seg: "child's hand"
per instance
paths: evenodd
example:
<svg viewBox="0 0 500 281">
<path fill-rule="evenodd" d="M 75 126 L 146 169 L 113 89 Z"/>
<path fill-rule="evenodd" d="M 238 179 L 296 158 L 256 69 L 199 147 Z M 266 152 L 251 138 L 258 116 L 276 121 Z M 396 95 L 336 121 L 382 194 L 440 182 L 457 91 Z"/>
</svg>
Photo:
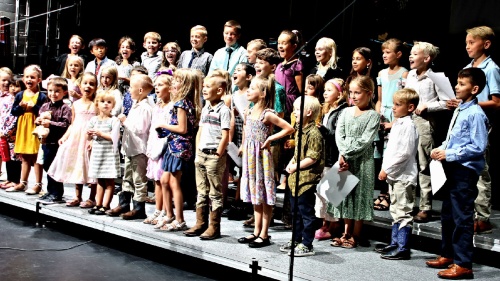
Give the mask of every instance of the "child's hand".
<svg viewBox="0 0 500 281">
<path fill-rule="evenodd" d="M 62 138 L 58 140 L 58 144 L 61 145 L 66 141 L 66 138 L 62 137 Z"/>
<path fill-rule="evenodd" d="M 441 161 L 446 159 L 446 154 L 445 150 L 437 148 L 431 151 L 431 155 L 430 155 L 432 159 L 436 160 Z"/>
<path fill-rule="evenodd" d="M 392 127 L 392 122 L 388 123 L 390 122 L 385 122 L 381 124 L 383 125 L 382 126 L 385 131 L 389 131 Z"/>
<path fill-rule="evenodd" d="M 238 156 L 241 157 L 242 157 L 243 147 L 244 146 L 240 146 L 239 150 L 238 151 Z"/>
<path fill-rule="evenodd" d="M 89 151 L 93 150 L 92 149 L 92 141 L 90 141 L 87 146 L 86 149 Z"/>
<path fill-rule="evenodd" d="M 286 170 L 287 173 L 291 174 L 296 171 L 296 163 L 294 163 L 290 162 L 287 166 L 285 170 Z"/>
<path fill-rule="evenodd" d="M 46 128 L 50 127 L 50 123 L 51 121 L 46 119 L 42 119 L 41 121 L 40 119 L 40 125 L 44 126 Z"/>
<path fill-rule="evenodd" d="M 285 149 L 290 149 L 294 147 L 295 147 L 295 141 L 291 139 L 289 139 L 285 141 L 284 146 Z"/>
<path fill-rule="evenodd" d="M 124 123 L 127 117 L 122 113 L 117 116 L 117 117 L 123 125 L 123 123 Z"/>
<path fill-rule="evenodd" d="M 385 171 L 383 170 L 381 170 L 378 177 L 379 180 L 384 181 L 387 179 L 387 175 Z"/>
<path fill-rule="evenodd" d="M 27 104 L 26 102 L 22 101 L 19 103 L 19 107 L 20 106 L 25 110 L 26 110 Z"/>
<path fill-rule="evenodd" d="M 270 144 L 271 142 L 268 137 L 262 145 L 261 150 L 266 149 L 270 149 Z"/>
<path fill-rule="evenodd" d="M 93 137 L 99 137 L 101 136 L 101 132 L 97 130 L 91 129 L 87 131 L 87 134 Z"/>
<path fill-rule="evenodd" d="M 419 105 L 415 111 L 415 112 L 417 115 L 421 115 L 427 108 L 427 105 L 423 104 L 422 104 L 420 105 Z"/>
<path fill-rule="evenodd" d="M 349 169 L 349 165 L 347 161 L 346 162 L 343 156 L 341 156 L 339 160 L 339 170 L 337 171 L 341 172 L 345 171 Z"/>
<path fill-rule="evenodd" d="M 456 99 L 453 99 L 446 101 L 446 106 L 448 109 L 449 110 L 453 110 L 459 106 L 460 102 L 460 100 Z"/>
</svg>

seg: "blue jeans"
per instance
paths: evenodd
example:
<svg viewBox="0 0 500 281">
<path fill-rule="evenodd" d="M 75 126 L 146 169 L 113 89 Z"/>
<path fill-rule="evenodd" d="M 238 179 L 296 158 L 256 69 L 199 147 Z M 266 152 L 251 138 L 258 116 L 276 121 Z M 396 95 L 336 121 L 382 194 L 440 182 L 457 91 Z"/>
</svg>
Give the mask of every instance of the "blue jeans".
<svg viewBox="0 0 500 281">
<path fill-rule="evenodd" d="M 295 240 L 301 243 L 310 248 L 312 247 L 312 243 L 314 239 L 315 232 L 319 227 L 318 219 L 315 215 L 315 202 L 316 198 L 315 194 L 316 188 L 314 186 L 300 195 L 297 200 L 298 210 L 296 216 L 293 216 L 292 220 L 294 224 L 294 228 Z M 291 206 L 291 211 L 293 215 L 295 208 L 295 197 L 292 195 L 290 190 L 288 189 Z"/>
<path fill-rule="evenodd" d="M 44 155 L 43 165 L 43 169 L 47 172 L 50 166 L 54 160 L 58 150 L 60 144 L 54 143 L 56 144 L 42 144 L 42 148 Z M 49 194 L 53 195 L 59 199 L 63 198 L 64 192 L 64 187 L 63 183 L 55 181 L 52 177 L 47 174 L 47 190 Z"/>
<path fill-rule="evenodd" d="M 441 214 L 442 230 L 442 256 L 448 258 L 453 258 L 455 264 L 467 268 L 472 268 L 473 243 L 474 227 L 474 201 L 478 194 L 477 183 L 479 176 L 475 171 L 456 162 L 443 162 L 443 166 L 447 179 L 442 191 L 444 195 Z"/>
</svg>

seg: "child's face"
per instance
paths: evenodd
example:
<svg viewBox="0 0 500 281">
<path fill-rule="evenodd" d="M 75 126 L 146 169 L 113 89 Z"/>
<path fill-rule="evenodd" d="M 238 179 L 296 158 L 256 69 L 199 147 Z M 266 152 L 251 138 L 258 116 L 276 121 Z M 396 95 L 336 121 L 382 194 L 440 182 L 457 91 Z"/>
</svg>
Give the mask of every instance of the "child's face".
<svg viewBox="0 0 500 281">
<path fill-rule="evenodd" d="M 247 46 L 247 58 L 249 63 L 251 64 L 255 64 L 256 60 L 256 54 L 258 50 L 257 46 L 255 44 L 251 44 Z"/>
<path fill-rule="evenodd" d="M 54 85 L 55 84 L 49 84 L 48 87 L 47 92 L 48 90 L 48 97 L 52 102 L 56 102 L 63 99 L 67 94 L 67 91 L 64 91 L 62 87 Z"/>
<path fill-rule="evenodd" d="M 125 40 L 120 46 L 120 50 L 119 51 L 123 59 L 129 59 L 130 57 L 134 52 L 131 48 L 129 41 Z"/>
<path fill-rule="evenodd" d="M 224 27 L 223 36 L 224 40 L 226 44 L 226 46 L 231 46 L 235 44 L 240 37 L 240 34 L 238 34 L 235 27 L 230 27 L 226 26 Z"/>
<path fill-rule="evenodd" d="M 172 81 L 171 90 L 170 88 L 171 94 L 171 96 L 175 96 L 178 92 L 179 90 L 182 86 L 181 79 L 178 77 L 174 77 L 174 79 Z"/>
<path fill-rule="evenodd" d="M 157 97 L 163 101 L 166 102 L 169 100 L 170 100 L 170 90 L 171 86 L 170 83 L 167 83 L 167 79 L 162 79 L 161 76 L 155 80 L 155 92 Z"/>
<path fill-rule="evenodd" d="M 81 82 L 80 86 L 80 90 L 83 96 L 87 97 L 88 99 L 92 99 L 92 98 L 96 91 L 97 87 L 97 82 L 95 78 L 91 76 L 84 76 Z"/>
<path fill-rule="evenodd" d="M 413 47 L 411 50 L 409 58 L 410 66 L 411 69 L 423 69 L 426 67 L 427 63 L 430 59 L 430 57 L 425 55 L 423 51 L 421 49 Z"/>
<path fill-rule="evenodd" d="M 371 93 L 359 87 L 360 86 L 356 83 L 351 83 L 349 87 L 349 91 L 350 95 L 353 100 L 354 105 L 361 109 L 368 107 L 370 101 L 371 95 Z"/>
<path fill-rule="evenodd" d="M 254 66 L 256 71 L 256 74 L 257 76 L 268 77 L 272 72 L 273 74 L 276 68 L 276 65 L 272 65 L 268 62 L 262 59 L 257 58 L 256 62 Z"/>
<path fill-rule="evenodd" d="M 456 98 L 462 100 L 462 102 L 467 102 L 473 99 L 474 95 L 478 93 L 478 86 L 473 86 L 469 78 L 462 77 L 461 79 L 460 76 L 457 80 L 457 84 L 455 87 L 456 94 Z"/>
<path fill-rule="evenodd" d="M 17 84 L 11 83 L 9 87 L 9 91 L 11 95 L 15 95 L 19 92 L 21 91 L 21 87 L 16 85 Z"/>
<path fill-rule="evenodd" d="M 93 46 L 91 50 L 91 54 L 95 56 L 97 59 L 101 60 L 105 58 L 106 56 L 107 48 L 103 46 Z"/>
<path fill-rule="evenodd" d="M 410 114 L 415 108 L 413 104 L 410 104 L 405 102 L 400 99 L 395 99 L 393 102 L 393 108 L 392 106 L 393 116 L 396 118 L 398 118 L 406 116 Z"/>
<path fill-rule="evenodd" d="M 204 45 L 207 40 L 207 36 L 205 36 L 199 31 L 198 31 L 194 30 L 196 31 L 192 31 L 190 37 L 190 42 L 193 48 L 197 50 L 198 50 L 202 49 Z"/>
<path fill-rule="evenodd" d="M 148 54 L 153 55 L 157 53 L 160 47 L 160 43 L 156 40 L 154 39 L 148 38 L 144 41 L 143 46 L 146 50 Z"/>
<path fill-rule="evenodd" d="M 114 82 L 114 78 L 109 72 L 105 71 L 101 73 L 100 81 L 102 86 L 105 87 L 110 87 Z"/>
<path fill-rule="evenodd" d="M 41 78 L 39 77 L 39 73 L 33 70 L 27 70 L 26 72 L 25 70 L 23 77 L 23 81 L 26 86 L 26 88 L 36 92 L 38 91 L 38 88 L 37 87 L 41 81 Z"/>
<path fill-rule="evenodd" d="M 76 77 L 80 74 L 79 73 L 83 71 L 83 65 L 81 65 L 78 61 L 74 60 L 68 60 L 68 73 L 69 73 L 71 77 Z"/>
<path fill-rule="evenodd" d="M 70 49 L 70 53 L 73 54 L 78 54 L 83 48 L 82 42 L 77 38 L 75 37 L 73 38 L 71 38 L 69 43 L 68 48 Z"/>
<path fill-rule="evenodd" d="M 332 55 L 332 53 L 320 42 L 319 44 L 318 42 L 315 48 L 315 53 L 316 61 L 324 65 L 331 59 Z"/>
<path fill-rule="evenodd" d="M 250 85 L 249 89 L 247 91 L 247 99 L 248 101 L 256 103 L 261 99 L 265 98 L 265 93 L 259 89 L 257 83 L 253 82 Z"/>
<path fill-rule="evenodd" d="M 213 102 L 215 101 L 219 101 L 221 98 L 224 91 L 221 87 L 217 87 L 216 83 L 214 78 L 207 78 L 204 80 L 202 94 L 203 92 L 203 98 L 207 101 Z"/>
<path fill-rule="evenodd" d="M 337 88 L 334 84 L 330 83 L 325 83 L 323 97 L 324 95 L 325 103 L 332 104 L 338 100 L 340 96 L 340 94 Z"/>
<path fill-rule="evenodd" d="M 383 61 L 385 65 L 394 65 L 398 64 L 399 59 L 401 56 L 401 52 L 396 53 L 394 49 L 389 48 L 385 48 L 382 55 Z"/>
<path fill-rule="evenodd" d="M 102 98 L 104 99 L 100 99 L 98 103 L 98 108 L 101 113 L 107 116 L 110 116 L 111 114 L 111 110 L 113 109 L 114 105 L 114 101 L 108 98 Z"/>
<path fill-rule="evenodd" d="M 242 88 L 247 85 L 248 82 L 251 77 L 252 76 L 247 75 L 243 65 L 237 65 L 233 73 L 233 84 L 237 86 L 241 89 Z"/>
<path fill-rule="evenodd" d="M 310 82 L 309 79 L 306 79 L 305 88 L 305 95 L 311 96 L 315 96 L 316 89 L 315 88 Z"/>
<path fill-rule="evenodd" d="M 277 45 L 279 53 L 282 58 L 287 59 L 291 57 L 293 55 L 297 45 L 290 42 L 291 37 L 289 35 L 285 34 L 281 34 L 278 38 L 278 45 Z"/>
<path fill-rule="evenodd" d="M 0 87 L 3 92 L 5 92 L 9 91 L 10 80 L 11 78 L 9 74 L 2 72 L 0 72 Z"/>
<path fill-rule="evenodd" d="M 169 63 L 169 64 L 174 65 L 175 65 L 178 59 L 178 52 L 177 48 L 173 47 L 169 47 L 169 48 L 163 50 L 164 54 L 164 56 Z"/>
<path fill-rule="evenodd" d="M 490 46 L 489 45 L 489 41 L 488 40 L 484 40 L 479 37 L 474 37 L 473 35 L 469 34 L 466 37 L 466 50 L 468 54 L 469 58 L 476 59 L 480 57 L 485 53 L 485 49 Z"/>
<path fill-rule="evenodd" d="M 304 107 L 304 110 L 302 114 L 301 115 L 300 108 L 300 103 L 296 105 L 294 105 L 293 110 L 293 114 L 295 115 L 296 121 L 297 124 L 301 123 L 304 124 L 308 123 L 310 121 L 310 117 L 312 114 L 311 110 Z"/>
<path fill-rule="evenodd" d="M 367 68 L 368 68 L 371 61 L 366 59 L 363 55 L 358 52 L 354 52 L 352 58 L 352 67 L 355 72 L 360 73 Z"/>
</svg>

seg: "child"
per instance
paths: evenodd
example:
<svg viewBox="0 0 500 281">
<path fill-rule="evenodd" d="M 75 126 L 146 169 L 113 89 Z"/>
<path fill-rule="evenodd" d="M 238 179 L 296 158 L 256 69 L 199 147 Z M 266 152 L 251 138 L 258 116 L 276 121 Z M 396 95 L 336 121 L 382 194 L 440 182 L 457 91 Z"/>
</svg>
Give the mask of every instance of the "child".
<svg viewBox="0 0 500 281">
<path fill-rule="evenodd" d="M 142 222 L 148 224 L 153 224 L 156 230 L 167 224 L 171 223 L 174 219 L 172 201 L 172 195 L 168 186 L 162 185 L 160 180 L 163 173 L 162 165 L 163 155 L 166 150 L 166 144 L 167 138 L 161 138 L 156 130 L 150 129 L 147 145 L 147 150 L 146 154 L 149 158 L 147 168 L 147 177 L 154 181 L 155 188 L 154 192 L 155 196 L 155 204 L 156 210 Z M 152 110 L 152 121 L 151 128 L 157 128 L 160 123 L 169 124 L 170 118 L 170 112 L 173 108 L 173 103 L 170 103 L 171 98 L 170 89 L 173 79 L 172 75 L 166 74 L 159 74 L 155 80 L 155 91 L 159 100 Z"/>
<path fill-rule="evenodd" d="M 388 67 L 380 71 L 377 78 L 378 92 L 378 97 L 375 108 L 381 116 L 382 121 L 381 126 L 381 130 L 379 131 L 380 147 L 383 150 L 385 146 L 387 135 L 391 129 L 393 118 L 392 114 L 393 102 L 392 96 L 395 91 L 403 88 L 406 78 L 408 74 L 408 70 L 400 65 L 400 58 L 402 57 L 403 45 L 399 39 L 391 38 L 382 43 L 383 60 L 385 65 L 388 65 Z M 388 210 L 390 205 L 388 190 L 388 185 L 383 181 L 376 179 L 377 184 L 380 189 L 380 193 L 374 204 L 374 209 L 382 211 Z M 382 162 L 382 157 L 376 157 L 376 165 L 379 166 Z"/>
<path fill-rule="evenodd" d="M 178 63 L 181 53 L 181 49 L 178 43 L 176 42 L 169 42 L 164 45 L 163 50 L 163 58 L 160 69 L 163 69 L 168 68 L 174 70 L 177 68 Z"/>
<path fill-rule="evenodd" d="M 347 93 L 344 89 L 344 81 L 339 78 L 334 78 L 326 81 L 323 94 L 325 102 L 324 101 L 322 112 L 323 117 L 322 121 L 318 127 L 325 141 L 325 145 L 324 149 L 325 153 L 325 168 L 323 172 L 324 176 L 338 160 L 339 152 L 335 139 L 335 133 L 339 117 L 341 113 L 347 106 Z M 323 226 L 315 232 L 315 238 L 321 240 L 330 239 L 334 234 L 339 224 L 339 220 L 333 216 L 333 205 L 324 198 L 316 193 L 316 204 L 315 208 L 317 217 L 323 219 Z"/>
<path fill-rule="evenodd" d="M 0 97 L 0 138 L 2 138 L 2 142 L 6 142 L 8 147 L 8 151 L 7 155 L 2 155 L 2 160 L 4 161 L 7 174 L 7 180 L 0 184 L 0 189 L 7 189 L 20 183 L 21 165 L 21 159 L 14 153 L 14 149 L 17 117 L 13 116 L 11 113 L 12 106 L 17 92 L 21 90 L 21 88 L 10 91 L 11 88 L 16 85 L 22 85 L 22 81 L 17 76 L 17 82 L 14 82 L 14 76 L 11 70 L 5 66 L 0 69 L 0 82 L 1 86 Z"/>
<path fill-rule="evenodd" d="M 315 56 L 317 63 L 315 67 L 311 69 L 311 74 L 317 74 L 321 76 L 325 82 L 336 77 L 341 77 L 342 71 L 338 66 L 337 46 L 334 40 L 327 37 L 323 37 L 318 40 L 315 47 Z"/>
<path fill-rule="evenodd" d="M 257 58 L 256 54 L 257 52 L 258 51 L 268 47 L 264 40 L 260 39 L 253 39 L 247 43 L 247 48 L 246 46 L 247 52 L 247 56 L 248 64 L 252 65 L 252 67 L 255 63 Z"/>
<path fill-rule="evenodd" d="M 39 92 L 39 85 L 42 79 L 42 69 L 37 65 L 29 65 L 24 68 L 23 77 L 23 83 L 27 89 L 16 94 L 14 102 L 11 112 L 12 115 L 18 117 L 14 152 L 19 155 L 22 160 L 21 175 L 20 183 L 14 186 L 5 190 L 11 192 L 25 191 L 29 195 L 38 194 L 42 188 L 42 166 L 36 162 L 38 151 L 40 147 L 40 143 L 37 137 L 31 134 L 36 127 L 35 120 L 38 116 L 40 108 L 46 101 L 47 97 L 44 92 Z M 34 166 L 36 182 L 34 187 L 26 190 L 31 166 Z"/>
<path fill-rule="evenodd" d="M 179 59 L 178 64 L 178 68 L 192 68 L 200 70 L 205 77 L 208 74 L 209 68 L 213 58 L 212 54 L 205 51 L 204 45 L 207 41 L 207 29 L 201 25 L 197 25 L 192 27 L 190 31 L 190 41 L 192 48 L 191 50 L 187 50 L 182 52 Z"/>
<path fill-rule="evenodd" d="M 98 111 L 98 115 L 92 117 L 88 123 L 86 132 L 88 140 L 91 141 L 88 149 L 91 149 L 88 178 L 93 178 L 97 180 L 96 203 L 94 207 L 88 210 L 89 214 L 101 215 L 108 214 L 113 195 L 114 185 L 114 180 L 121 176 L 118 146 L 120 122 L 116 117 L 111 114 L 112 109 L 115 105 L 114 95 L 108 91 L 100 91 L 94 100 L 95 106 Z"/>
<path fill-rule="evenodd" d="M 52 72 L 62 76 L 66 67 L 67 59 L 74 57 L 80 57 L 85 62 L 87 60 L 87 56 L 82 53 L 85 47 L 84 41 L 82 37 L 78 35 L 72 35 L 69 40 L 68 46 L 69 52 L 62 54 L 55 58 L 56 65 Z"/>
<path fill-rule="evenodd" d="M 295 248 L 290 240 L 290 242 L 280 247 L 280 251 L 288 252 L 294 249 L 294 255 L 298 257 L 314 255 L 313 245 L 314 235 L 316 229 L 315 202 L 315 187 L 319 183 L 324 167 L 324 141 L 320 131 L 316 126 L 315 121 L 321 110 L 321 106 L 317 98 L 309 96 L 304 96 L 304 109 L 301 113 L 300 106 L 301 99 L 300 97 L 294 101 L 294 113 L 297 123 L 301 124 L 303 128 L 300 151 L 300 156 L 298 146 L 296 149 L 293 157 L 286 167 L 286 171 L 289 173 L 288 184 L 290 188 L 290 201 L 292 210 L 295 209 L 295 204 L 298 204 L 297 208 L 298 212 L 294 218 L 294 225 Z M 299 185 L 296 187 L 296 180 L 299 176 Z M 298 145 L 298 132 L 295 140 Z M 297 167 L 300 169 L 297 176 Z"/>
<path fill-rule="evenodd" d="M 249 247 L 256 248 L 268 246 L 271 244 L 270 237 L 268 231 L 272 216 L 272 211 L 276 201 L 275 176 L 274 164 L 270 148 L 270 143 L 293 133 L 293 128 L 290 124 L 279 117 L 273 111 L 275 99 L 275 83 L 274 76 L 272 75 L 268 78 L 261 76 L 256 76 L 252 81 L 247 94 L 247 99 L 255 105 L 247 110 L 244 127 L 243 144 L 240 148 L 240 153 L 242 153 L 242 160 L 241 197 L 244 202 L 251 202 L 254 207 L 254 216 L 255 226 L 252 234 L 238 239 L 238 243 L 248 243 Z M 282 129 L 273 134 L 272 127 L 276 126 Z"/>
<path fill-rule="evenodd" d="M 59 148 L 59 141 L 66 132 L 72 121 L 72 114 L 70 106 L 63 102 L 63 98 L 67 95 L 68 88 L 67 79 L 60 77 L 54 77 L 48 81 L 48 97 L 50 101 L 43 104 L 40 108 L 39 113 L 50 111 L 51 115 L 51 119 L 49 120 L 38 117 L 35 120 L 35 124 L 50 128 L 50 131 L 45 141 L 42 145 L 43 155 L 43 168 L 46 172 L 48 171 L 56 156 Z M 45 205 L 61 203 L 64 193 L 64 186 L 62 182 L 58 182 L 47 173 L 47 192 L 41 197 L 37 201 Z"/>
<path fill-rule="evenodd" d="M 485 164 L 484 153 L 487 145 L 488 131 L 488 120 L 484 112 L 478 104 L 477 96 L 483 89 L 486 83 L 486 76 L 480 68 L 466 68 L 459 71 L 456 88 L 456 98 L 462 102 L 454 112 L 448 131 L 446 139 L 441 146 L 432 150 L 431 158 L 442 162 L 447 181 L 442 188 L 446 193 L 442 206 L 441 214 L 442 232 L 441 255 L 435 259 L 425 262 L 429 267 L 438 268 L 449 268 L 438 272 L 438 277 L 446 279 L 473 279 L 472 260 L 474 245 L 474 201 L 478 193 L 476 185 L 480 174 L 483 170 Z"/>
<path fill-rule="evenodd" d="M 282 85 L 285 89 L 286 96 L 285 113 L 285 120 L 290 121 L 292 110 L 293 112 L 293 101 L 302 93 L 303 87 L 303 64 L 296 52 L 302 45 L 301 33 L 296 30 L 291 31 L 287 30 L 283 30 L 278 38 L 278 49 L 280 56 L 283 60 L 276 68 L 275 72 L 276 81 Z"/>
<path fill-rule="evenodd" d="M 417 176 L 418 172 L 416 158 L 418 139 L 416 128 L 411 116 L 418 104 L 419 98 L 418 94 L 412 89 L 402 89 L 396 91 L 393 95 L 392 99 L 393 103 L 393 113 L 394 121 L 384 155 L 382 166 L 378 178 L 382 181 L 386 180 L 390 187 L 391 203 L 390 208 L 390 212 L 393 219 L 391 240 L 390 244 L 382 247 L 376 247 L 375 250 L 380 253 L 383 259 L 395 260 L 410 259 L 410 253 L 409 242 L 412 231 L 413 219 L 412 213 L 414 202 L 414 190 L 417 184 Z"/>
<path fill-rule="evenodd" d="M 70 103 L 71 103 L 81 98 L 82 96 L 79 86 L 80 86 L 81 78 L 84 72 L 84 61 L 81 57 L 77 56 L 70 56 L 66 61 L 66 65 L 62 74 L 60 77 L 67 78 L 68 82 L 68 91 L 69 99 Z"/>
<path fill-rule="evenodd" d="M 155 129 L 161 131 L 168 139 L 168 148 L 163 156 L 162 167 L 164 171 L 161 177 L 161 184 L 168 187 L 172 195 L 175 209 L 175 219 L 170 224 L 166 224 L 160 229 L 170 231 L 177 231 L 186 230 L 186 224 L 183 214 L 183 207 L 184 201 L 181 184 L 180 184 L 183 171 L 192 156 L 193 150 L 193 139 L 195 127 L 197 123 L 199 109 L 200 95 L 202 84 L 202 76 L 201 71 L 194 69 L 177 69 L 174 74 L 174 78 L 172 82 L 171 93 L 173 108 L 171 112 L 170 122 L 161 124 Z"/>
<path fill-rule="evenodd" d="M 472 61 L 465 67 L 477 67 L 483 70 L 487 78 L 486 84 L 483 90 L 477 95 L 478 103 L 485 112 L 490 121 L 491 130 L 495 130 L 495 115 L 500 103 L 500 71 L 498 65 L 491 59 L 490 52 L 495 35 L 494 31 L 489 26 L 479 26 L 467 30 L 466 43 L 466 49 Z M 489 171 L 490 151 L 489 141 L 485 153 L 486 164 L 480 175 L 477 186 L 479 191 L 475 203 L 475 233 L 484 234 L 492 232 L 492 226 L 489 220 L 491 213 L 491 179 Z"/>
<path fill-rule="evenodd" d="M 229 132 L 231 116 L 230 110 L 225 104 L 222 98 L 226 93 L 229 81 L 221 76 L 210 76 L 204 79 L 203 88 L 203 96 L 206 104 L 202 111 L 196 141 L 196 145 L 197 151 L 195 161 L 198 199 L 196 203 L 196 225 L 183 233 L 188 236 L 199 236 L 203 240 L 212 240 L 220 237 L 220 225 L 223 206 L 223 192 L 222 179 L 225 169 L 227 156 L 225 152 L 229 139 Z"/>
<path fill-rule="evenodd" d="M 215 53 L 209 68 L 208 74 L 216 69 L 220 69 L 227 70 L 231 76 L 232 75 L 237 64 L 241 62 L 247 62 L 247 50 L 243 46 L 238 43 L 241 35 L 241 25 L 237 21 L 233 20 L 228 20 L 224 25 L 223 37 L 225 43 L 225 47 L 218 49 Z"/>
<path fill-rule="evenodd" d="M 148 74 L 151 79 L 154 79 L 156 73 L 159 69 L 161 65 L 163 57 L 161 50 L 160 52 L 161 44 L 161 36 L 156 32 L 147 32 L 144 37 L 143 47 L 147 50 L 141 54 L 141 65 L 145 67 L 148 71 Z"/>
<path fill-rule="evenodd" d="M 89 158 L 88 147 L 90 142 L 87 137 L 86 130 L 90 119 L 97 115 L 94 103 L 95 94 L 97 87 L 97 77 L 92 72 L 87 72 L 83 75 L 80 87 L 83 96 L 72 104 L 72 120 L 71 124 L 64 135 L 58 141 L 60 146 L 56 156 L 52 164 L 47 172 L 54 180 L 67 184 L 75 184 L 75 198 L 66 202 L 66 206 L 73 207 L 77 206 L 91 208 L 95 206 L 96 184 L 96 180 L 88 177 L 89 167 Z M 88 200 L 82 201 L 83 186 L 85 183 L 89 185 L 91 191 Z"/>
<path fill-rule="evenodd" d="M 104 91 L 108 91 L 115 96 L 115 104 L 111 112 L 113 116 L 117 116 L 121 113 L 122 109 L 122 94 L 118 88 L 118 69 L 114 66 L 107 66 L 102 68 L 99 86 L 97 92 Z"/>
<path fill-rule="evenodd" d="M 430 158 L 430 152 L 434 148 L 434 144 L 441 141 L 438 134 L 445 130 L 440 124 L 444 125 L 444 121 L 447 108 L 446 102 L 454 97 L 437 88 L 434 82 L 429 78 L 428 73 L 433 72 L 430 67 L 431 63 L 439 53 L 439 49 L 435 46 L 426 42 L 415 42 L 409 57 L 411 71 L 408 74 L 405 87 L 414 89 L 418 94 L 420 98 L 419 104 L 414 113 L 413 119 L 417 128 L 419 137 L 418 163 L 419 167 L 419 182 L 420 192 L 419 211 L 414 218 L 414 222 L 424 223 L 428 222 L 431 216 L 432 202 L 431 198 L 432 194 L 429 168 Z"/>
<path fill-rule="evenodd" d="M 140 65 L 140 61 L 134 55 L 136 50 L 136 46 L 135 42 L 131 37 L 127 36 L 123 36 L 118 43 L 118 50 L 119 48 L 118 56 L 114 59 L 117 65 L 118 73 L 118 88 L 122 94 L 123 93 L 127 92 L 130 86 L 130 78 L 132 69 L 136 66 Z"/>
<path fill-rule="evenodd" d="M 141 219 L 146 218 L 145 203 L 148 194 L 147 187 L 147 179 L 146 175 L 147 163 L 146 149 L 151 123 L 152 109 L 147 99 L 147 95 L 152 91 L 154 87 L 151 79 L 146 74 L 139 74 L 131 77 L 130 86 L 130 91 L 131 97 L 135 102 L 127 117 L 122 113 L 118 117 L 124 129 L 122 139 L 122 154 L 125 158 L 123 184 L 120 199 L 125 198 L 128 202 L 120 202 L 120 205 L 130 205 L 130 198 L 132 198 L 134 208 L 128 212 L 122 213 L 121 217 L 126 220 Z"/>
<path fill-rule="evenodd" d="M 95 59 L 87 63 L 85 70 L 85 72 L 93 72 L 97 77 L 100 84 L 101 80 L 101 73 L 103 68 L 107 66 L 115 66 L 116 68 L 116 63 L 112 60 L 108 59 L 106 55 L 108 49 L 107 44 L 105 40 L 101 38 L 96 38 L 89 42 L 90 54 L 94 55 Z"/>
<path fill-rule="evenodd" d="M 122 113 L 127 116 L 133 104 L 133 101 L 131 97 L 130 92 L 126 91 L 123 96 L 122 109 Z M 131 77 L 136 74 L 146 74 L 147 76 L 148 72 L 147 70 L 144 66 L 140 65 L 134 66 L 131 71 L 130 76 Z M 153 102 L 152 107 L 154 104 Z"/>
<path fill-rule="evenodd" d="M 372 57 L 371 50 L 366 47 L 359 47 L 353 50 L 351 63 L 352 67 L 349 75 L 346 80 L 346 85 L 348 86 L 350 85 L 350 81 L 356 77 L 361 75 L 365 75 L 371 77 L 372 61 Z M 348 105 L 351 106 L 353 105 L 352 97 L 350 95 Z"/>
<path fill-rule="evenodd" d="M 373 141 L 376 135 L 380 122 L 380 118 L 374 109 L 372 100 L 375 87 L 372 79 L 368 76 L 360 75 L 353 79 L 349 85 L 349 94 L 353 98 L 354 106 L 347 108 L 340 114 L 335 134 L 335 138 L 339 151 L 339 173 L 348 170 L 359 179 L 359 183 L 354 188 L 333 212 L 334 217 L 344 220 L 344 232 L 341 238 L 333 238 L 332 246 L 350 249 L 357 247 L 358 241 L 360 238 L 364 219 L 370 221 L 373 217 L 373 203 L 372 199 L 374 187 L 374 172 Z"/>
</svg>

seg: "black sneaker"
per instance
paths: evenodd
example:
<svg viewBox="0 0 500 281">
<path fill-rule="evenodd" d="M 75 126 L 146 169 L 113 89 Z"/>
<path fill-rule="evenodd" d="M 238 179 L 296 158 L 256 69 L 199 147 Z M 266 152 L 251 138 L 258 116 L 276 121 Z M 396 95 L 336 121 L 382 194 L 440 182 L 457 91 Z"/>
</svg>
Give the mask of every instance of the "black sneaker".
<svg viewBox="0 0 500 281">
<path fill-rule="evenodd" d="M 61 197 L 57 197 L 51 194 L 48 194 L 45 198 L 45 195 L 38 199 L 37 201 L 45 205 L 50 205 L 64 203 L 64 202 Z"/>
</svg>

